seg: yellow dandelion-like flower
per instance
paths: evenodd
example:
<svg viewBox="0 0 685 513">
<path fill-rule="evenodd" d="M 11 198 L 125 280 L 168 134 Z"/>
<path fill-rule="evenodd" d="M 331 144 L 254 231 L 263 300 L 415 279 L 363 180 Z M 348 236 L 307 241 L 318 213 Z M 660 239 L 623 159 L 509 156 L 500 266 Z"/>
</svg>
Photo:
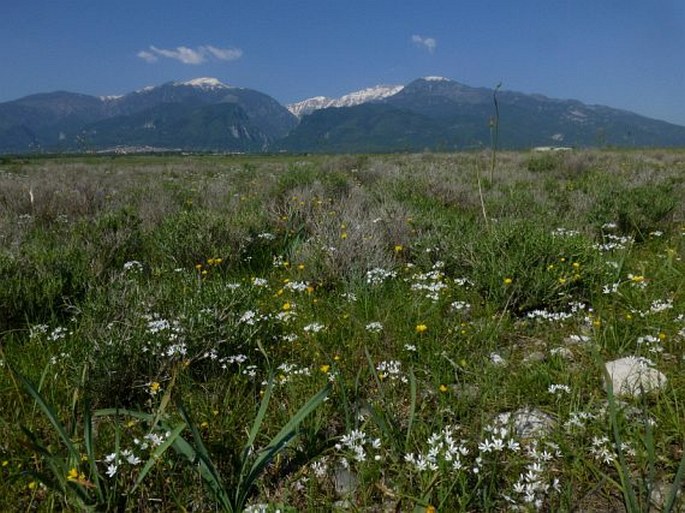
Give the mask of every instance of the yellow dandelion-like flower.
<svg viewBox="0 0 685 513">
<path fill-rule="evenodd" d="M 298 264 L 297 267 L 298 270 L 303 270 L 305 269 L 305 265 L 301 263 L 302 264 Z"/>
<path fill-rule="evenodd" d="M 510 285 L 513 281 L 513 279 L 509 277 L 505 277 L 507 278 L 504 278 L 503 283 L 506 285 Z"/>
<path fill-rule="evenodd" d="M 436 507 L 432 505 L 428 505 L 425 509 L 425 513 L 437 513 L 437 511 Z"/>
<path fill-rule="evenodd" d="M 155 395 L 161 390 L 161 386 L 159 382 L 155 381 L 154 381 L 149 384 L 149 392 L 153 395 Z"/>
<path fill-rule="evenodd" d="M 423 324 L 419 324 L 415 326 L 415 331 L 420 334 L 426 332 L 428 329 L 427 325 Z"/>
<path fill-rule="evenodd" d="M 282 305 L 282 309 L 283 311 L 287 311 L 291 309 L 292 305 L 288 302 L 287 302 Z"/>
<path fill-rule="evenodd" d="M 329 373 L 330 369 L 330 365 L 326 364 L 324 364 L 319 367 L 320 372 L 321 372 L 325 374 Z"/>
<path fill-rule="evenodd" d="M 664 341 L 667 337 L 667 336 L 664 332 L 660 332 L 658 335 L 659 340 Z"/>
<path fill-rule="evenodd" d="M 439 391 L 443 393 L 446 393 L 448 391 L 448 387 L 444 384 L 441 384 L 439 387 Z"/>
<path fill-rule="evenodd" d="M 348 236 L 346 232 L 342 232 L 344 233 L 341 233 L 340 238 L 343 239 L 347 239 Z"/>
<path fill-rule="evenodd" d="M 398 253 L 404 250 L 403 246 L 398 244 L 394 246 L 394 250 L 397 254 Z"/>
<path fill-rule="evenodd" d="M 70 480 L 77 480 L 79 475 L 77 468 L 73 467 L 68 471 L 67 475 L 67 479 Z"/>
</svg>

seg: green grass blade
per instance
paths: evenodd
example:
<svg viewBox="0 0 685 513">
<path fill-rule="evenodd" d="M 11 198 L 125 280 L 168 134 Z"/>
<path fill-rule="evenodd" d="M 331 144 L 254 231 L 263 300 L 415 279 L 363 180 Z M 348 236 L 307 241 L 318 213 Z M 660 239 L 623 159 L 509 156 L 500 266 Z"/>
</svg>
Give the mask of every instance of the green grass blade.
<svg viewBox="0 0 685 513">
<path fill-rule="evenodd" d="M 414 419 L 416 414 L 417 392 L 417 388 L 416 379 L 414 374 L 413 369 L 410 369 L 409 375 L 410 389 L 410 406 L 408 422 L 406 435 L 405 440 L 405 452 L 408 451 L 413 424 Z"/>
<path fill-rule="evenodd" d="M 70 457 L 78 459 L 79 454 L 75 449 L 71 440 L 64 426 L 59 420 L 55 411 L 45 400 L 38 390 L 32 385 L 30 381 L 17 371 L 11 368 L 11 370 L 48 419 L 53 426 L 69 452 Z"/>
<path fill-rule="evenodd" d="M 200 474 L 212 490 L 219 501 L 225 509 L 232 509 L 230 504 L 229 495 L 223 484 L 221 477 L 216 467 L 212 461 L 202 439 L 195 423 L 186 408 L 179 402 L 177 407 L 186 425 L 190 428 L 195 446 L 194 448 L 183 439 L 181 438 L 175 446 L 176 450 L 185 456 L 192 463 L 199 463 Z"/>
<path fill-rule="evenodd" d="M 185 423 L 182 423 L 172 430 L 170 434 L 163 443 L 156 447 L 145 465 L 141 470 L 134 486 L 130 493 L 133 493 L 139 486 L 152 468 L 166 451 L 166 450 L 172 446 L 181 433 L 186 427 Z"/>
<path fill-rule="evenodd" d="M 615 444 L 619 462 L 619 475 L 621 483 L 621 488 L 627 509 L 630 513 L 639 511 L 639 507 L 634 487 L 621 445 L 622 445 L 622 439 L 619 431 L 617 410 L 611 377 L 605 367 L 602 365 L 608 398 L 610 420 Z"/>
<path fill-rule="evenodd" d="M 246 460 L 253 445 L 263 421 L 269 404 L 273 388 L 273 375 L 270 375 L 266 389 L 260 405 L 260 408 L 250 430 L 247 441 L 242 453 L 243 461 Z"/>
<path fill-rule="evenodd" d="M 95 417 L 106 417 L 124 415 L 141 420 L 152 422 L 154 419 L 154 415 L 144 412 L 133 410 L 113 408 L 106 408 L 93 411 L 92 416 Z"/>
<path fill-rule="evenodd" d="M 105 492 L 103 488 L 97 468 L 95 453 L 91 409 L 89 400 L 85 398 L 84 403 L 83 421 L 84 429 L 84 444 L 90 468 L 90 474 L 100 503 L 104 503 L 105 499 Z"/>
<path fill-rule="evenodd" d="M 672 511 L 679 492 L 681 492 L 681 488 L 683 481 L 685 477 L 685 454 L 681 457 L 680 463 L 667 497 L 664 506 L 663 513 L 669 513 Z"/>
<path fill-rule="evenodd" d="M 272 439 L 264 450 L 259 453 L 247 476 L 242 482 L 237 491 L 236 507 L 240 507 L 241 510 L 252 486 L 263 470 L 273 459 L 273 458 L 285 448 L 287 444 L 297 433 L 297 429 L 301 422 L 321 404 L 325 399 L 330 391 L 330 385 L 329 384 L 309 399 Z"/>
</svg>

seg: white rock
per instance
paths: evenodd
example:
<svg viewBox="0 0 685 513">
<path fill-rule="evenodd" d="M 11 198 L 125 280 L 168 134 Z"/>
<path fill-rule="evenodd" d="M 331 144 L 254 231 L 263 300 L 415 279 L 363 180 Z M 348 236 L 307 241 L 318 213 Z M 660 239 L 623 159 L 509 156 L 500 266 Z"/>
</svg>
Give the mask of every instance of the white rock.
<svg viewBox="0 0 685 513">
<path fill-rule="evenodd" d="M 555 422 L 553 418 L 547 414 L 539 410 L 530 408 L 523 408 L 513 412 L 506 412 L 497 416 L 496 421 L 498 424 L 512 427 L 517 436 L 524 438 L 530 438 L 543 436 L 549 433 L 554 426 Z"/>
<path fill-rule="evenodd" d="M 608 374 L 611 379 L 613 391 L 615 395 L 626 395 L 639 396 L 644 392 L 648 392 L 662 387 L 667 381 L 666 376 L 655 368 L 653 362 L 643 357 L 630 356 L 605 363 L 605 367 Z"/>
</svg>

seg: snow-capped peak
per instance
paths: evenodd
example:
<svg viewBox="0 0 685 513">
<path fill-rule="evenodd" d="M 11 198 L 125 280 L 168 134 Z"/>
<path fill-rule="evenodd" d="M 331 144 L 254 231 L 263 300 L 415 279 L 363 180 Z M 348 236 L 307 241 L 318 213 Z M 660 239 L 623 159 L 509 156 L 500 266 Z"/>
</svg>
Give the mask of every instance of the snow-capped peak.
<svg viewBox="0 0 685 513">
<path fill-rule="evenodd" d="M 368 88 L 347 94 L 341 97 L 335 102 L 339 105 L 335 106 L 350 106 L 381 99 L 391 96 L 402 90 L 405 86 L 397 85 L 379 85 L 374 87 Z"/>
<path fill-rule="evenodd" d="M 431 81 L 450 81 L 450 79 L 440 76 L 427 76 L 422 78 L 424 79 L 422 80 Z"/>
<path fill-rule="evenodd" d="M 101 96 L 99 97 L 101 101 L 105 102 L 114 101 L 119 99 L 123 97 L 123 95 L 104 95 L 106 96 Z"/>
<path fill-rule="evenodd" d="M 308 99 L 286 106 L 296 117 L 301 117 L 310 113 L 315 110 L 333 107 L 347 107 L 378 100 L 391 96 L 402 90 L 404 86 L 400 85 L 380 85 L 349 93 L 339 98 L 331 98 L 323 96 L 319 96 Z"/>
<path fill-rule="evenodd" d="M 217 79 L 212 77 L 201 77 L 186 81 L 180 81 L 174 82 L 174 85 L 181 86 L 187 86 L 196 87 L 202 89 L 221 89 L 228 88 L 232 87 L 223 83 Z"/>
</svg>

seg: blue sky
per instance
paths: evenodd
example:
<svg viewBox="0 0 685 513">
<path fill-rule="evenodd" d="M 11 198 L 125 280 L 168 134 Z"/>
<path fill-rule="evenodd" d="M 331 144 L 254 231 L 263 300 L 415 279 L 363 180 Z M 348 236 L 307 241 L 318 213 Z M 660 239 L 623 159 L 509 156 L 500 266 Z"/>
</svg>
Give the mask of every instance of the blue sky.
<svg viewBox="0 0 685 513">
<path fill-rule="evenodd" d="M 404 84 L 424 75 L 441 75 L 472 86 L 494 86 L 500 81 L 505 89 L 607 105 L 685 125 L 685 0 L 506 0 L 443 1 L 385 0 L 321 0 L 317 1 L 213 0 L 2 0 L 0 15 L 0 102 L 39 92 L 62 90 L 98 95 L 121 94 L 150 85 L 205 76 L 215 77 L 228 84 L 257 89 L 286 104 L 317 95 L 336 96 L 378 84 Z"/>
</svg>

